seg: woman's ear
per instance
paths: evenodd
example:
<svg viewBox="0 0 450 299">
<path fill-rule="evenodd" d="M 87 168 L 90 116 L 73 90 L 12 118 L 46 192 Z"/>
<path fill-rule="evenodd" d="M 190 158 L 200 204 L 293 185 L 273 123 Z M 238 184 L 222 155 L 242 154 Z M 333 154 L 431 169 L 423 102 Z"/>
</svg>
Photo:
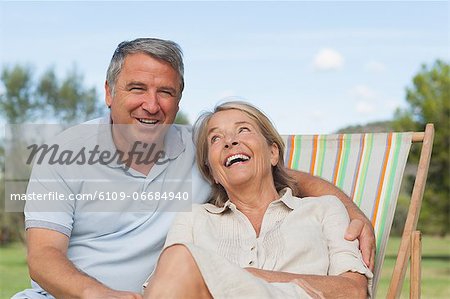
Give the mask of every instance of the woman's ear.
<svg viewBox="0 0 450 299">
<path fill-rule="evenodd" d="M 273 166 L 277 165 L 277 164 L 279 160 L 279 148 L 277 144 L 276 143 L 272 143 L 271 148 L 271 165 Z"/>
</svg>

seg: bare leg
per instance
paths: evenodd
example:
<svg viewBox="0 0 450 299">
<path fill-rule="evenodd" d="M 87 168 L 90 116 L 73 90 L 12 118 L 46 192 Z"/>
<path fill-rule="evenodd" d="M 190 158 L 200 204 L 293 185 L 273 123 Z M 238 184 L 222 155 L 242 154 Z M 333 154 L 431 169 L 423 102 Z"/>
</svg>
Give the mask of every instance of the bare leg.
<svg viewBox="0 0 450 299">
<path fill-rule="evenodd" d="M 160 257 L 154 274 L 149 282 L 144 295 L 145 299 L 154 298 L 212 298 L 206 285 L 199 269 L 189 250 L 183 245 L 174 245 L 164 250 Z"/>
</svg>

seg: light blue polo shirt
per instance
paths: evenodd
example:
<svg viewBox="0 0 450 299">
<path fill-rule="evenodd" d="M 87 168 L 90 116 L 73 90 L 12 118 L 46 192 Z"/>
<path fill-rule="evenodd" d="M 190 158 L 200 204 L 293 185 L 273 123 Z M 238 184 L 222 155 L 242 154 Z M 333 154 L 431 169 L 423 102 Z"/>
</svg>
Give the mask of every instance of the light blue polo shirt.
<svg viewBox="0 0 450 299">
<path fill-rule="evenodd" d="M 100 163 L 91 164 L 85 163 L 66 165 L 34 165 L 26 194 L 52 192 L 66 196 L 81 194 L 87 195 L 97 200 L 64 200 L 50 202 L 46 204 L 41 201 L 27 201 L 25 208 L 25 228 L 45 228 L 57 231 L 70 237 L 67 256 L 77 268 L 113 289 L 140 292 L 142 284 L 153 269 L 176 211 L 190 209 L 191 203 L 206 203 L 211 188 L 201 177 L 195 163 L 195 147 L 192 141 L 192 130 L 185 126 L 173 125 L 167 132 L 164 143 L 166 156 L 158 161 L 163 161 L 154 165 L 147 176 L 119 163 L 112 162 L 105 165 Z M 110 150 L 115 149 L 112 139 L 108 116 L 71 128 L 57 136 L 56 142 L 61 146 L 60 150 L 67 149 L 79 151 L 85 148 L 85 153 L 96 144 L 100 144 L 99 150 Z M 32 288 L 18 294 L 13 298 L 43 298 L 47 294 L 32 280 Z"/>
</svg>

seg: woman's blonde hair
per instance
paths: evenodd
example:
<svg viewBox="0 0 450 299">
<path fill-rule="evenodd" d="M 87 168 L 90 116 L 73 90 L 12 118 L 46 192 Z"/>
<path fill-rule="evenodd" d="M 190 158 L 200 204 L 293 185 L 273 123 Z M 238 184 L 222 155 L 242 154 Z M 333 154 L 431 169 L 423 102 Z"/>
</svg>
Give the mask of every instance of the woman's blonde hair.
<svg viewBox="0 0 450 299">
<path fill-rule="evenodd" d="M 252 105 L 242 101 L 229 101 L 216 106 L 212 112 L 206 112 L 201 115 L 194 125 L 194 143 L 197 145 L 196 156 L 197 165 L 202 175 L 212 186 L 212 191 L 210 197 L 210 202 L 217 206 L 223 206 L 228 199 L 227 193 L 221 184 L 216 184 L 212 175 L 208 161 L 208 152 L 207 127 L 212 116 L 218 112 L 230 110 L 238 110 L 244 113 L 257 124 L 262 134 L 269 145 L 276 144 L 279 150 L 278 163 L 272 167 L 272 173 L 275 187 L 278 192 L 287 187 L 296 190 L 296 182 L 288 175 L 284 166 L 284 154 L 285 146 L 282 139 L 267 116 L 261 111 Z"/>
</svg>

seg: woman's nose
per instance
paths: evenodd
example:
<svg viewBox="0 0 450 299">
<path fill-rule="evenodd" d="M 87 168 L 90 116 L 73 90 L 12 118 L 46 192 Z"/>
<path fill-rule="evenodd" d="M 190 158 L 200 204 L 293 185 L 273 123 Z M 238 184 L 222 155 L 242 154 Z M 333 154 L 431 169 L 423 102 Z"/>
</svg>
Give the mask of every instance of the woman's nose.
<svg viewBox="0 0 450 299">
<path fill-rule="evenodd" d="M 232 141 L 230 142 L 226 142 L 225 147 L 226 148 L 231 148 L 229 147 L 234 146 L 238 145 L 238 141 Z"/>
</svg>

